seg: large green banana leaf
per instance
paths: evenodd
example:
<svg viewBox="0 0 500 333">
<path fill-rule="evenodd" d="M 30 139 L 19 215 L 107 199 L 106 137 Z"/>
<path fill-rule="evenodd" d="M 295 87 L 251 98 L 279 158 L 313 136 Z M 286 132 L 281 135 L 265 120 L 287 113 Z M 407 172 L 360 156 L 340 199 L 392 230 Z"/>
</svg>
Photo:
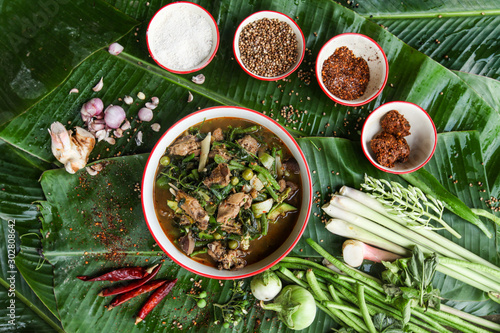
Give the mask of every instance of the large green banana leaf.
<svg viewBox="0 0 500 333">
<path fill-rule="evenodd" d="M 0 41 L 0 106 L 0 125 L 14 116 L 19 114 L 51 91 L 70 74 L 72 69 L 91 54 L 131 30 L 137 22 L 102 1 L 84 1 L 50 0 L 42 1 L 2 0 L 0 4 L 0 30 L 2 34 Z"/>
<path fill-rule="evenodd" d="M 109 159 L 103 171 L 97 177 L 80 170 L 76 177 L 61 169 L 44 172 L 41 183 L 47 200 L 44 204 L 43 241 L 45 257 L 55 266 L 55 292 L 62 323 L 66 330 L 82 332 L 111 329 L 119 331 L 131 330 L 142 331 L 160 329 L 164 320 L 169 325 L 177 317 L 169 309 L 182 307 L 187 310 L 193 307 L 192 301 L 183 293 L 194 285 L 191 278 L 200 279 L 167 260 L 160 275 L 170 278 L 178 277 L 180 281 L 176 291 L 167 300 L 163 309 L 156 310 L 151 319 L 136 327 L 130 319 L 138 311 L 143 299 L 133 301 L 109 313 L 104 306 L 111 300 L 100 298 L 97 294 L 105 284 L 83 282 L 76 279 L 76 275 L 91 275 L 97 272 L 126 265 L 150 265 L 159 261 L 162 253 L 145 227 L 137 188 L 148 154 Z M 361 153 L 360 144 L 345 139 L 325 138 L 303 138 L 298 140 L 305 153 L 313 173 L 314 192 L 323 198 L 344 184 L 358 187 L 365 172 L 380 177 L 386 176 L 370 165 L 366 160 L 356 161 Z M 437 154 L 428 167 L 452 192 L 459 187 L 448 180 L 448 174 L 453 173 L 462 183 L 485 181 L 484 168 L 476 168 L 476 173 L 467 172 L 474 165 L 481 164 L 479 138 L 476 132 L 440 134 Z M 481 292 L 443 275 L 437 275 L 433 283 L 443 291 L 442 296 L 459 308 L 482 315 L 498 311 L 498 304 L 491 301 Z M 321 212 L 318 204 L 315 208 L 309 225 L 304 236 L 319 240 L 330 252 L 339 253 L 341 239 L 327 232 L 319 216 Z M 494 239 L 470 243 L 465 237 L 457 243 L 493 262 L 497 262 Z M 183 321 L 189 330 L 215 331 L 221 328 L 209 324 L 214 320 L 207 320 L 201 327 L 189 325 L 193 319 L 198 321 L 212 311 L 195 309 Z M 445 217 L 462 234 L 475 239 L 485 238 L 478 229 L 450 214 Z M 480 207 L 484 204 L 478 198 L 488 196 L 488 192 L 479 192 L 477 188 L 465 186 L 465 191 L 456 191 L 457 195 L 468 204 Z M 213 300 L 227 299 L 227 288 L 212 280 L 203 278 L 203 284 Z M 302 256 L 316 256 L 302 239 L 292 253 Z M 252 313 L 238 331 L 253 324 L 257 317 L 263 322 L 261 313 Z M 333 326 L 333 322 L 322 317 L 318 322 Z M 84 319 L 74 314 L 82 312 L 89 313 Z M 310 327 L 309 332 L 317 332 L 318 326 Z M 463 160 L 462 155 L 471 155 L 471 159 Z M 112 197 L 112 201 L 101 200 L 105 197 Z M 267 331 L 265 324 L 259 331 Z"/>
<path fill-rule="evenodd" d="M 409 100 L 421 104 L 432 114 L 440 131 L 478 129 L 480 133 L 490 184 L 497 192 L 499 163 L 496 143 L 491 143 L 498 136 L 495 127 L 498 123 L 498 100 L 490 96 L 498 96 L 498 82 L 464 74 L 459 76 L 476 89 L 479 95 L 449 72 L 399 42 L 392 35 L 333 3 L 326 0 L 291 3 L 287 1 L 259 1 L 249 3 L 200 1 L 214 15 L 221 29 L 221 47 L 214 62 L 202 72 L 208 77 L 205 85 L 197 86 L 190 82 L 188 76 L 173 75 L 157 68 L 147 55 L 144 38 L 147 21 L 165 2 L 109 1 L 115 7 L 143 23 L 120 41 L 127 49 L 120 57 L 111 57 L 104 51 L 96 53 L 82 63 L 63 84 L 26 112 L 2 128 L 0 138 L 37 158 L 52 162 L 46 129 L 53 120 L 81 124 L 78 112 L 83 102 L 95 96 L 102 97 L 106 103 L 118 103 L 118 97 L 143 91 L 149 96 L 158 95 L 162 101 L 154 120 L 162 124 L 162 131 L 180 117 L 197 109 L 218 104 L 242 105 L 277 115 L 281 107 L 289 105 L 309 112 L 293 119 L 288 127 L 291 132 L 300 135 L 332 135 L 357 139 L 360 124 L 369 111 L 385 101 L 396 99 Z M 303 29 L 312 55 L 306 56 L 305 71 L 314 66 L 314 58 L 322 43 L 341 31 L 358 31 L 370 35 L 382 44 L 391 61 L 392 89 L 365 108 L 352 109 L 333 105 L 321 92 L 314 81 L 307 87 L 294 74 L 289 82 L 280 82 L 284 91 L 280 92 L 275 83 L 264 83 L 246 77 L 233 60 L 230 45 L 235 26 L 248 14 L 259 9 L 274 9 L 294 16 Z M 393 1 L 372 1 L 353 8 L 368 19 L 371 14 L 376 22 L 387 26 L 402 39 L 447 67 L 497 77 L 498 52 L 494 50 L 499 41 L 495 38 L 497 2 L 479 3 L 405 2 L 404 7 Z M 48 91 L 32 99 L 18 100 L 12 109 L 7 108 L 0 116 L 1 124 L 51 90 L 68 75 L 71 69 L 90 54 L 130 29 L 134 21 L 96 0 L 93 4 L 106 13 L 107 20 L 99 20 L 100 26 L 82 26 L 80 39 L 85 41 L 85 51 L 75 56 L 71 50 L 59 48 L 57 57 L 46 62 L 42 56 L 28 66 L 45 75 L 35 78 L 44 84 Z M 52 312 L 56 312 L 51 280 L 51 267 L 46 264 L 34 273 L 39 261 L 37 236 L 25 236 L 15 263 L 36 295 L 32 294 L 26 299 L 50 317 L 50 312 L 37 302 L 38 297 Z M 145 133 L 145 144 L 139 147 L 134 144 L 133 133 L 112 146 L 101 144 L 94 151 L 93 158 L 148 152 L 160 134 L 152 132 L 147 124 L 133 126 Z M 1 218 L 7 220 L 13 214 L 27 220 L 27 227 L 17 230 L 21 235 L 39 228 L 34 211 L 18 205 L 17 197 L 13 195 L 5 198 L 12 210 Z M 55 38 L 35 39 L 43 50 L 53 50 L 53 42 L 65 39 L 55 31 L 61 26 L 47 24 L 41 34 Z M 472 303 L 463 297 L 456 306 L 481 314 L 497 311 L 476 297 Z M 429 32 L 442 23 L 421 13 L 436 8 L 447 21 L 439 31 L 440 44 L 427 43 L 435 36 Z M 65 1 L 57 0 L 62 9 L 58 14 L 77 17 L 83 1 L 73 7 Z M 36 322 L 48 322 L 43 315 L 31 314 L 18 318 L 28 326 L 37 327 Z M 22 188 L 40 188 L 33 178 L 23 186 L 7 188 L 15 193 L 23 193 Z M 97 94 L 90 89 L 101 76 L 105 76 L 105 88 Z M 104 36 L 92 36 L 93 32 L 106 28 L 107 23 L 117 33 Z M 55 70 L 48 73 L 52 61 L 68 64 L 64 72 Z M 38 82 L 28 80 L 25 86 L 33 89 L 30 94 L 41 91 Z M 20 158 L 1 155 L 3 160 L 23 165 Z M 44 218 L 51 217 L 52 206 L 43 205 Z M 192 103 L 186 104 L 187 89 L 196 96 Z M 136 105 L 127 110 L 130 116 L 135 115 L 140 105 Z M 276 331 L 282 328 L 275 323 L 269 328 L 264 320 L 262 326 Z M 408 15 L 419 17 L 417 25 L 407 20 Z M 68 95 L 69 90 L 75 87 L 81 91 L 79 95 Z M 325 331 L 330 322 L 315 327 L 317 331 Z M 13 6 L 1 6 L 3 13 L 11 13 Z M 8 75 L 2 87 L 12 88 Z M 460 31 L 444 41 L 440 38 L 456 31 Z M 349 170 L 345 183 L 355 179 Z M 10 102 L 16 94 L 4 94 Z M 70 20 L 61 20 L 72 26 L 78 24 Z M 448 281 L 445 285 L 453 291 L 453 283 Z M 354 160 L 365 159 L 360 155 L 351 156 Z M 486 17 L 480 16 L 478 10 L 485 10 Z M 450 60 L 439 58 L 448 54 Z M 21 51 L 29 55 L 29 48 Z M 40 169 L 47 169 L 49 165 L 45 164 Z M 491 94 L 483 87 L 490 87 Z"/>
</svg>

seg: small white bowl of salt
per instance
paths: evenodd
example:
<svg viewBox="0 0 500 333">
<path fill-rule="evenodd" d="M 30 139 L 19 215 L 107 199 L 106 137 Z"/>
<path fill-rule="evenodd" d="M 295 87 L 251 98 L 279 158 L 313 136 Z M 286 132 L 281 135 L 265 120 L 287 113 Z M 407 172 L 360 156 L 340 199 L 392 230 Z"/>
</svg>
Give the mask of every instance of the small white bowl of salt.
<svg viewBox="0 0 500 333">
<path fill-rule="evenodd" d="M 187 74 L 200 70 L 209 64 L 214 57 L 217 51 L 219 43 L 219 33 L 217 25 L 211 14 L 202 7 L 196 4 L 188 2 L 175 2 L 165 6 L 155 13 L 149 24 L 146 35 L 147 43 L 150 55 L 159 66 L 171 72 L 179 74 Z"/>
</svg>

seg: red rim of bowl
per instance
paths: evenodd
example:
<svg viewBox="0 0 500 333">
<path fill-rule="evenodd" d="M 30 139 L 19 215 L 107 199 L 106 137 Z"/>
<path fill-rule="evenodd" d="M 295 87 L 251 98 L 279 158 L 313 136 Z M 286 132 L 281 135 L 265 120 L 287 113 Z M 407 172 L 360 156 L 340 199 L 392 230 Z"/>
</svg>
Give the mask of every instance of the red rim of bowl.
<svg viewBox="0 0 500 333">
<path fill-rule="evenodd" d="M 375 99 L 384 89 L 388 79 L 389 67 L 387 58 L 385 53 L 379 44 L 369 37 L 365 35 L 356 33 L 343 33 L 333 37 L 324 44 L 320 50 L 316 59 L 316 75 L 318 83 L 321 88 L 329 98 L 338 103 L 342 105 L 355 107 L 356 106 L 360 106 L 368 103 Z M 386 71 L 384 81 L 380 88 L 375 95 L 365 101 L 357 103 L 347 103 L 338 99 L 329 91 L 323 85 L 321 81 L 320 75 L 318 73 L 318 59 L 324 48 L 328 44 L 333 40 L 337 38 L 346 35 L 355 35 L 360 36 L 369 40 L 376 45 L 378 49 L 382 52 L 384 58 Z"/>
<path fill-rule="evenodd" d="M 156 143 L 149 156 L 145 166 L 141 183 L 141 203 L 145 220 L 149 230 L 155 241 L 166 254 L 170 258 L 178 265 L 198 275 L 214 279 L 226 280 L 230 280 L 246 278 L 260 273 L 272 267 L 284 258 L 296 245 L 302 236 L 308 223 L 312 207 L 312 195 L 313 191 L 312 186 L 312 181 L 309 167 L 306 159 L 300 147 L 288 131 L 281 125 L 271 118 L 259 112 L 245 108 L 233 106 L 220 106 L 218 107 L 210 107 L 195 112 L 179 120 L 168 129 Z M 309 187 L 308 207 L 304 223 L 297 237 L 288 249 L 276 260 L 264 267 L 254 272 L 241 275 L 226 277 L 216 276 L 199 272 L 182 263 L 173 257 L 160 243 L 154 234 L 151 228 L 145 212 L 144 199 L 144 184 L 146 171 L 148 168 L 152 154 L 162 140 L 170 130 L 185 120 L 199 113 L 222 108 L 236 108 L 254 113 L 270 121 L 276 125 L 290 138 L 297 149 L 306 167 L 307 176 Z M 238 118 L 237 114 L 234 118 Z"/>
<path fill-rule="evenodd" d="M 437 131 L 434 123 L 432 119 L 429 115 L 423 108 L 416 104 L 410 102 L 402 101 L 394 101 L 383 104 L 370 113 L 370 114 L 366 119 L 362 129 L 361 138 L 361 144 L 363 152 L 372 165 L 378 169 L 382 171 L 394 174 L 403 174 L 410 173 L 416 171 L 424 166 L 432 157 L 435 151 L 437 144 Z M 389 104 L 393 104 L 395 103 L 403 103 L 412 105 L 418 108 L 427 116 L 429 120 L 432 125 L 434 133 L 434 145 L 431 152 L 426 160 L 419 165 L 413 169 L 406 171 L 392 171 L 388 168 L 385 168 L 381 166 L 372 159 L 363 142 L 365 127 L 369 118 L 379 109 L 384 106 Z"/>
<path fill-rule="evenodd" d="M 254 78 L 265 81 L 277 81 L 285 78 L 290 75 L 297 70 L 300 65 L 301 64 L 305 54 L 305 38 L 303 33 L 299 25 L 291 18 L 285 14 L 275 11 L 266 10 L 262 11 L 256 12 L 250 15 L 243 20 L 237 27 L 236 31 L 239 31 L 241 26 L 242 26 L 243 22 L 254 15 L 261 13 L 272 13 L 280 15 L 285 17 L 289 19 L 296 26 L 300 33 L 302 38 L 302 53 L 299 60 L 295 66 L 290 70 L 286 72 L 286 73 L 276 77 L 263 77 L 255 74 L 249 71 L 244 65 L 240 59 L 236 52 L 236 32 L 233 41 L 233 51 L 235 58 L 240 66 L 246 73 Z"/>
<path fill-rule="evenodd" d="M 148 23 L 148 27 L 146 33 L 146 37 L 147 47 L 150 55 L 157 65 L 166 70 L 173 73 L 178 74 L 187 74 L 195 72 L 200 70 L 207 66 L 212 61 L 215 56 L 217 52 L 220 40 L 218 25 L 213 17 L 206 9 L 199 5 L 194 3 L 183 1 L 177 1 L 179 2 L 174 2 L 166 5 L 161 8 L 156 12 Z M 215 48 L 209 59 L 204 63 L 200 66 L 194 69 L 185 71 L 180 71 L 171 69 L 163 65 L 158 61 L 157 61 L 152 52 L 149 43 L 149 34 L 148 34 L 151 23 L 159 12 L 163 10 L 166 6 L 175 5 L 177 4 L 186 4 L 196 6 L 200 8 L 209 15 L 214 24 L 216 31 L 217 39 Z"/>
</svg>

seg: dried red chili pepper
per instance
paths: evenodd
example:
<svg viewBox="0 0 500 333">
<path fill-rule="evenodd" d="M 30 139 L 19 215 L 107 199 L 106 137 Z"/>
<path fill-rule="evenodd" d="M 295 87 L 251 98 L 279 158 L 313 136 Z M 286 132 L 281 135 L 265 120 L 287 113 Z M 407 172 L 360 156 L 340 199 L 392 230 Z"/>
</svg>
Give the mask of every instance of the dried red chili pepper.
<svg viewBox="0 0 500 333">
<path fill-rule="evenodd" d="M 117 281 L 128 280 L 141 279 L 145 277 L 145 276 L 149 274 L 147 269 L 143 267 L 131 267 L 127 268 L 121 268 L 104 274 L 93 278 L 89 276 L 77 276 L 77 278 L 83 281 Z"/>
<path fill-rule="evenodd" d="M 125 293 L 141 286 L 153 279 L 160 269 L 162 264 L 156 265 L 147 270 L 153 270 L 142 279 L 133 282 L 126 285 L 114 286 L 107 288 L 103 289 L 97 296 L 108 296 L 120 294 Z"/>
<path fill-rule="evenodd" d="M 160 288 L 155 291 L 148 299 L 144 304 L 141 309 L 136 319 L 136 325 L 140 322 L 145 319 L 145 318 L 161 301 L 172 289 L 178 280 L 176 279 L 169 281 Z"/>
<path fill-rule="evenodd" d="M 141 286 L 126 293 L 120 294 L 114 298 L 108 307 L 108 311 L 115 307 L 122 304 L 127 301 L 139 295 L 144 293 L 149 292 L 161 286 L 167 282 L 167 280 L 154 280 L 147 283 Z"/>
</svg>

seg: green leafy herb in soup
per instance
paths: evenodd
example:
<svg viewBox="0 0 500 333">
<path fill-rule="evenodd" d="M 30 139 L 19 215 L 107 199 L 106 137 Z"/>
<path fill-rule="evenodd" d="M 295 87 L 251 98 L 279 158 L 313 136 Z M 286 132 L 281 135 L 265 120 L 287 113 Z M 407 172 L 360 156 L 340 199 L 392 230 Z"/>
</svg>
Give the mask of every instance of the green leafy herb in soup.
<svg viewBox="0 0 500 333">
<path fill-rule="evenodd" d="M 169 238 L 186 254 L 206 264 L 223 269 L 238 269 L 263 259 L 273 252 L 286 240 L 296 223 L 301 203 L 300 177 L 298 164 L 282 141 L 270 131 L 253 123 L 234 118 L 221 118 L 202 123 L 188 130 L 169 146 L 160 161 L 155 188 L 155 208 L 162 227 Z"/>
</svg>

